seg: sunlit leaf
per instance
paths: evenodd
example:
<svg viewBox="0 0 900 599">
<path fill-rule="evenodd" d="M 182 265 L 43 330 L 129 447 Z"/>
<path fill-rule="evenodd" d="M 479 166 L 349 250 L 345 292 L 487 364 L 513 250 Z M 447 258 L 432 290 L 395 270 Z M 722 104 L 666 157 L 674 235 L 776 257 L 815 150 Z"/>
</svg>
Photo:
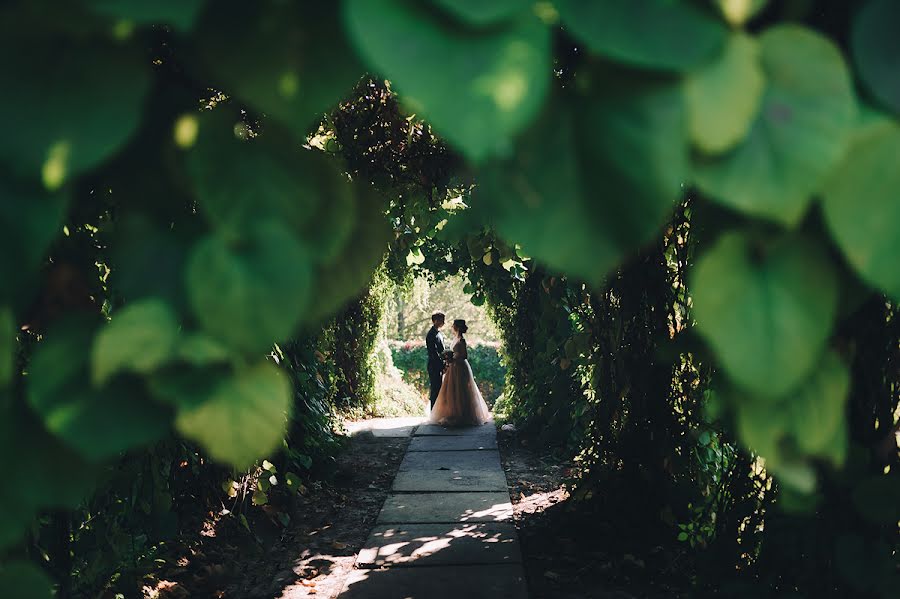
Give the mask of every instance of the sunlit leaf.
<svg viewBox="0 0 900 599">
<path fill-rule="evenodd" d="M 742 143 L 721 158 L 701 160 L 697 165 L 696 180 L 701 189 L 721 203 L 751 215 L 772 219 L 786 225 L 795 225 L 804 214 L 812 195 L 828 172 L 842 157 L 855 116 L 855 106 L 850 75 L 838 48 L 819 34 L 795 25 L 781 25 L 766 31 L 760 38 L 760 59 L 767 84 L 760 109 L 749 133 Z"/>
<path fill-rule="evenodd" d="M 893 120 L 880 117 L 871 117 L 859 130 L 844 160 L 822 186 L 823 206 L 829 229 L 848 261 L 866 281 L 890 294 L 894 299 L 900 299 L 900 268 L 897 261 L 900 256 L 900 160 L 900 124 Z"/>
<path fill-rule="evenodd" d="M 806 377 L 817 363 L 832 328 L 837 311 L 838 283 L 829 258 L 819 246 L 804 237 L 787 237 L 771 242 L 758 241 L 738 233 L 726 233 L 698 260 L 693 272 L 691 287 L 698 330 L 708 340 L 728 375 L 743 388 L 761 397 L 775 399 L 789 392 Z"/>
<path fill-rule="evenodd" d="M 758 113 L 765 85 L 765 80 L 758 59 L 758 46 L 754 39 L 742 33 L 734 33 L 718 58 L 693 72 L 687 77 L 685 85 L 691 137 L 694 144 L 701 150 L 708 153 L 719 153 L 729 149 L 744 139 Z"/>
<path fill-rule="evenodd" d="M 511 137 L 528 125 L 541 108 L 548 90 L 551 72 L 549 31 L 534 14 L 526 14 L 503 25 L 476 32 L 454 28 L 436 17 L 433 13 L 401 0 L 348 0 L 345 12 L 347 27 L 358 47 L 373 69 L 390 80 L 410 110 L 425 117 L 444 138 L 461 149 L 469 159 L 478 162 L 509 149 Z"/>
<path fill-rule="evenodd" d="M 185 436 L 202 444 L 213 458 L 240 468 L 248 467 L 259 458 L 276 450 L 285 435 L 288 414 L 291 408 L 292 388 L 289 379 L 273 364 L 265 362 L 238 372 L 231 377 L 222 379 L 204 402 L 194 407 L 182 409 L 177 415 L 176 422 L 177 429 Z"/>
<path fill-rule="evenodd" d="M 146 299 L 127 305 L 113 315 L 112 321 L 100 330 L 93 343 L 92 360 L 92 380 L 97 384 L 103 384 L 113 375 L 120 371 L 125 370 L 141 373 L 148 373 L 159 367 L 172 356 L 177 341 L 179 325 L 170 307 L 159 299 Z"/>
<path fill-rule="evenodd" d="M 232 240 L 221 235 L 211 235 L 201 240 L 193 249 L 187 268 L 187 283 L 189 299 L 195 315 L 205 330 L 234 348 L 248 352 L 261 352 L 277 341 L 288 338 L 300 322 L 312 296 L 312 270 L 310 253 L 285 226 L 277 222 L 255 222 L 242 240 Z"/>
</svg>

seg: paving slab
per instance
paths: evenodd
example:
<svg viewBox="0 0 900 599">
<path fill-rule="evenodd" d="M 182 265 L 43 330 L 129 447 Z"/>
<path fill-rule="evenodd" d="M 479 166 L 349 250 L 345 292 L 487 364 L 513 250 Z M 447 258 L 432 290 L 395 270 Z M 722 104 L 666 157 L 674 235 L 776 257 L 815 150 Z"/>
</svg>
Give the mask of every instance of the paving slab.
<svg viewBox="0 0 900 599">
<path fill-rule="evenodd" d="M 440 565 L 453 565 L 521 563 L 521 555 L 517 533 L 514 525 L 510 523 L 475 523 L 471 524 L 404 524 L 377 526 L 372 532 L 357 559 L 357 567 L 375 567 L 387 565 L 402 565 L 412 567 Z"/>
<path fill-rule="evenodd" d="M 497 449 L 497 440 L 495 435 L 479 434 L 477 435 L 469 435 L 457 436 L 441 435 L 419 436 L 413 437 L 407 450 L 411 452 L 434 451 L 449 451 L 472 450 Z"/>
<path fill-rule="evenodd" d="M 343 599 L 461 599 L 523 599 L 528 596 L 522 566 L 518 564 L 497 565 L 445 566 L 414 568 L 356 569 L 351 573 L 340 596 Z"/>
<path fill-rule="evenodd" d="M 441 451 L 419 452 L 407 452 L 399 468 L 401 472 L 409 470 L 423 470 L 427 471 L 446 470 L 495 470 L 503 473 L 498 450 L 472 450 L 470 451 Z"/>
<path fill-rule="evenodd" d="M 416 523 L 498 522 L 512 520 L 512 510 L 508 491 L 496 492 L 425 493 L 413 493 L 391 494 L 386 500 L 377 520 L 377 524 Z"/>
<path fill-rule="evenodd" d="M 492 469 L 471 470 L 467 469 L 454 469 L 432 470 L 413 469 L 398 472 L 393 483 L 392 490 L 396 492 L 456 492 L 479 491 L 507 491 L 508 487 L 504 472 Z"/>
<path fill-rule="evenodd" d="M 457 428 L 449 428 L 434 424 L 422 424 L 417 427 L 414 433 L 415 436 L 431 436 L 435 435 L 442 436 L 488 435 L 496 435 L 496 426 L 492 421 L 482 425 L 473 427 Z"/>
<path fill-rule="evenodd" d="M 345 427 L 351 436 L 363 433 L 371 433 L 374 437 L 397 438 L 411 437 L 414 431 L 425 419 L 424 417 L 401 417 L 399 418 L 381 418 L 364 420 L 355 422 L 349 421 L 345 422 Z"/>
</svg>

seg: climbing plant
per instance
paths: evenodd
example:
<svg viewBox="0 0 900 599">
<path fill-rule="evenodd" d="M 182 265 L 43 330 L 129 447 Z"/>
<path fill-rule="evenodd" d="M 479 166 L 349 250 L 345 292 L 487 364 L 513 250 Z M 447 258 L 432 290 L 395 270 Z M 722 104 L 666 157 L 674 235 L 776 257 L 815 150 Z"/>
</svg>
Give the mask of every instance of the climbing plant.
<svg viewBox="0 0 900 599">
<path fill-rule="evenodd" d="M 345 0 L 341 2 L 80 0 L 64 4 L 19 0 L 0 6 L 0 108 L 11 122 L 0 145 L 0 377 L 0 459 L 10 484 L 0 491 L 0 549 L 16 548 L 37 512 L 80 505 L 104 464 L 176 432 L 221 462 L 244 468 L 282 445 L 293 403 L 292 379 L 265 356 L 275 344 L 321 326 L 361 293 L 389 248 L 393 260 L 460 269 L 443 251 L 460 240 L 444 222 L 461 200 L 472 205 L 454 230 L 479 223 L 461 242 L 487 268 L 501 269 L 516 282 L 506 291 L 472 287 L 476 302 L 498 293 L 517 294 L 517 303 L 495 302 L 498 320 L 519 318 L 518 309 L 548 315 L 536 347 L 533 368 L 516 387 L 564 398 L 590 384 L 589 367 L 574 377 L 560 375 L 587 346 L 575 320 L 561 319 L 544 305 L 557 293 L 578 297 L 609 285 L 610 274 L 657 239 L 687 190 L 696 193 L 697 259 L 687 276 L 699 346 L 717 375 L 713 394 L 745 448 L 761 456 L 784 488 L 803 497 L 828 492 L 836 472 L 855 471 L 838 491 L 881 540 L 872 546 L 850 533 L 819 549 L 834 558 L 841 581 L 869 571 L 865 592 L 886 595 L 897 575 L 889 566 L 896 539 L 897 469 L 894 374 L 880 365 L 883 399 L 876 410 L 861 411 L 860 345 L 843 331 L 861 308 L 900 300 L 897 156 L 900 140 L 895 31 L 900 14 L 893 0 L 705 0 L 422 2 L 403 0 Z M 339 157 L 347 116 L 370 116 L 380 110 L 395 111 L 385 145 L 367 145 L 382 156 L 421 157 L 418 168 L 389 171 L 395 190 L 365 173 L 372 154 Z M 51 582 L 12 549 L 0 572 L 5 591 L 48 596 Z M 348 105 L 320 130 L 322 113 L 339 104 L 369 71 L 367 112 Z M 874 317 L 880 327 L 894 320 L 892 307 Z M 860 413 L 879 418 L 861 434 Z M 561 406 L 553 402 L 543 413 L 551 423 Z M 896 341 L 881 344 L 894 355 Z"/>
</svg>

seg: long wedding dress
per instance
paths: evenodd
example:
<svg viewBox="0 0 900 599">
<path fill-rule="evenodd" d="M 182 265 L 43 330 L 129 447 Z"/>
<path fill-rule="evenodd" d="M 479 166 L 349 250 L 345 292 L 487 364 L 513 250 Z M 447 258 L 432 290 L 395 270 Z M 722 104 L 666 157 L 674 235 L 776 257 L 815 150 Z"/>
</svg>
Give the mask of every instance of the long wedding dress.
<svg viewBox="0 0 900 599">
<path fill-rule="evenodd" d="M 480 425 L 490 420 L 491 414 L 475 382 L 470 364 L 467 359 L 467 346 L 464 338 L 460 338 L 453 346 L 453 359 L 443 376 L 441 387 L 428 421 L 444 426 L 471 426 Z"/>
</svg>

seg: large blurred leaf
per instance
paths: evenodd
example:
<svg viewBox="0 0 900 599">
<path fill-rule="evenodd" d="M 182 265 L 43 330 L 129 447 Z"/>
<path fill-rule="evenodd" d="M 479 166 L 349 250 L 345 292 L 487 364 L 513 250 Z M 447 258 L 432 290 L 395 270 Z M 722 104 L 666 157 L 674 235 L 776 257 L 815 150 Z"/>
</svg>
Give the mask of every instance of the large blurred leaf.
<svg viewBox="0 0 900 599">
<path fill-rule="evenodd" d="M 98 460 L 114 456 L 122 451 L 160 439 L 169 429 L 171 417 L 166 407 L 151 402 L 134 383 L 118 381 L 114 384 L 98 389 L 91 387 L 89 375 L 90 349 L 97 323 L 92 319 L 71 319 L 51 329 L 36 349 L 29 366 L 28 381 L 28 402 L 41 417 L 47 429 L 88 459 Z"/>
<path fill-rule="evenodd" d="M 212 457 L 240 468 L 246 468 L 256 460 L 268 455 L 278 447 L 285 434 L 288 413 L 292 404 L 292 388 L 288 377 L 274 365 L 267 362 L 237 372 L 233 377 L 224 379 L 204 402 L 194 407 L 184 408 L 179 412 L 176 421 L 177 428 L 185 436 L 202 444 Z"/>
<path fill-rule="evenodd" d="M 729 149 L 744 139 L 757 115 L 765 85 L 765 80 L 758 58 L 758 46 L 756 40 L 743 33 L 737 32 L 730 37 L 725 49 L 718 58 L 693 72 L 687 77 L 685 85 L 688 103 L 691 138 L 694 144 L 701 150 L 708 153 L 720 153 Z"/>
<path fill-rule="evenodd" d="M 842 437 L 846 437 L 846 419 L 845 408 L 850 388 L 850 371 L 837 354 L 828 351 L 810 378 L 799 387 L 796 392 L 790 393 L 787 398 L 788 408 L 791 414 L 792 431 L 799 449 L 810 456 L 833 457 L 835 462 L 842 462 L 843 454 L 834 455 L 835 446 L 846 449 L 846 442 L 839 443 L 835 442 Z"/>
<path fill-rule="evenodd" d="M 0 112 L 14 119 L 5 129 L 0 144 L 0 159 L 18 173 L 43 182 L 48 189 L 58 188 L 68 178 L 89 169 L 113 154 L 135 132 L 141 118 L 144 97 L 149 87 L 149 63 L 125 47 L 98 43 L 74 43 L 58 37 L 47 40 L 29 32 L 29 37 L 3 35 L 0 44 Z"/>
<path fill-rule="evenodd" d="M 849 262 L 868 282 L 890 294 L 895 299 L 900 299 L 900 268 L 897 261 L 900 256 L 900 142 L 900 124 L 887 118 L 873 117 L 860 128 L 842 164 L 837 167 L 822 186 L 824 212 L 830 231 Z"/>
<path fill-rule="evenodd" d="M 454 28 L 432 12 L 404 0 L 348 0 L 345 12 L 348 31 L 373 69 L 392 81 L 408 108 L 426 118 L 443 137 L 462 150 L 467 157 L 476 162 L 508 150 L 511 137 L 529 124 L 539 111 L 547 93 L 552 68 L 549 30 L 532 12 L 507 23 L 481 31 Z"/>
<path fill-rule="evenodd" d="M 768 4 L 768 0 L 715 0 L 722 14 L 729 23 L 735 26 L 740 26 L 751 19 L 763 9 Z"/>
<path fill-rule="evenodd" d="M 10 307 L 0 304 L 0 389 L 6 386 L 12 379 L 14 372 L 14 364 L 17 346 L 15 335 L 15 320 L 14 315 Z"/>
<path fill-rule="evenodd" d="M 175 315 L 167 303 L 155 298 L 150 298 L 127 305 L 113 315 L 111 323 L 102 328 L 94 339 L 92 357 L 92 380 L 96 383 L 103 384 L 110 377 L 120 371 L 127 370 L 139 373 L 148 373 L 156 369 L 172 356 L 178 336 L 179 325 Z"/>
<path fill-rule="evenodd" d="M 900 38 L 897 34 L 897 29 L 900 22 L 900 4 L 894 0 L 869 0 L 858 14 L 853 24 L 851 39 L 852 54 L 859 76 L 867 88 L 878 101 L 896 113 L 900 113 L 900 77 L 898 77 L 898 65 L 900 65 Z"/>
<path fill-rule="evenodd" d="M 480 175 L 475 201 L 489 207 L 498 232 L 511 242 L 519 242 L 531 256 L 557 269 L 598 282 L 627 255 L 653 239 L 682 193 L 682 183 L 688 176 L 686 126 L 681 89 L 674 83 L 608 77 L 597 83 L 598 93 L 575 109 L 562 105 L 551 105 L 539 123 L 522 138 L 514 159 L 493 164 Z"/>
<path fill-rule="evenodd" d="M 725 43 L 727 32 L 725 26 L 712 15 L 684 0 L 605 0 L 601 1 L 557 0 L 556 4 L 566 28 L 583 41 L 591 51 L 631 65 L 669 70 L 682 71 L 696 67 L 712 59 Z"/>
<path fill-rule="evenodd" d="M 143 0 L 87 0 L 87 4 L 95 11 L 100 14 L 144 24 L 170 24 L 180 30 L 185 31 L 189 30 L 206 2 L 206 0 L 154 0 L 150 2 Z"/>
<path fill-rule="evenodd" d="M 234 131 L 245 126 L 224 118 L 216 118 L 202 122 L 196 143 L 188 154 L 187 164 L 203 212 L 218 230 L 230 235 L 239 235 L 249 223 L 259 218 L 271 218 L 300 230 L 307 223 L 322 194 L 319 172 L 324 166 L 320 162 L 323 158 L 301 148 L 298 142 L 280 136 L 274 131 L 245 141 L 238 138 Z"/>
<path fill-rule="evenodd" d="M 849 72 L 838 49 L 829 40 L 814 32 L 795 25 L 784 25 L 770 29 L 760 37 L 760 58 L 767 84 L 761 108 L 746 140 L 721 158 L 702 161 L 697 165 L 697 182 L 703 191 L 724 204 L 751 215 L 772 219 L 787 225 L 795 225 L 803 215 L 812 195 L 824 177 L 843 155 L 847 137 L 855 116 L 855 104 Z"/>
<path fill-rule="evenodd" d="M 776 399 L 790 391 L 808 375 L 816 364 L 830 334 L 837 310 L 838 291 L 837 280 L 829 258 L 820 247 L 803 237 L 787 237 L 765 244 L 738 233 L 726 233 L 697 262 L 691 277 L 691 288 L 698 329 L 712 346 L 720 363 L 731 378 L 740 386 L 764 398 Z"/>
<path fill-rule="evenodd" d="M 302 140 L 324 113 L 350 91 L 366 71 L 349 47 L 340 26 L 337 2 L 302 2 L 218 0 L 214 9 L 207 11 L 196 27 L 195 38 L 205 65 L 221 84 L 224 91 L 241 98 L 259 111 L 283 122 Z"/>
<path fill-rule="evenodd" d="M 0 242 L 0 277 L 7 281 L 16 280 L 17 285 L 0 285 L 0 300 L 12 301 L 19 305 L 27 304 L 30 288 L 37 278 L 37 272 L 53 239 L 60 234 L 69 198 L 63 193 L 49 194 L 36 183 L 9 176 L 0 168 L 0 226 L 5 232 Z"/>
<path fill-rule="evenodd" d="M 301 320 L 312 296 L 312 255 L 283 224 L 274 221 L 252 222 L 246 224 L 247 234 L 238 240 L 215 233 L 199 241 L 192 251 L 186 271 L 189 300 L 197 319 L 206 330 L 234 348 L 250 353 L 263 352 L 275 342 L 289 337 Z"/>
<path fill-rule="evenodd" d="M 475 26 L 484 26 L 511 18 L 530 8 L 533 4 L 533 0 L 430 0 L 435 4 L 465 21 Z"/>
<path fill-rule="evenodd" d="M 53 586 L 50 579 L 42 570 L 32 563 L 23 561 L 14 561 L 0 566 L 0 587 L 3 591 L 3 596 L 12 599 L 50 599 L 54 598 Z"/>
<path fill-rule="evenodd" d="M 370 280 L 373 273 L 383 259 L 388 247 L 392 232 L 381 210 L 381 204 L 375 195 L 362 193 L 358 199 L 354 209 L 357 214 L 354 228 L 341 252 L 331 260 L 320 265 L 317 270 L 316 281 L 316 289 L 313 295 L 309 312 L 303 317 L 307 323 L 316 323 L 336 312 L 346 303 L 362 291 Z"/>
</svg>

